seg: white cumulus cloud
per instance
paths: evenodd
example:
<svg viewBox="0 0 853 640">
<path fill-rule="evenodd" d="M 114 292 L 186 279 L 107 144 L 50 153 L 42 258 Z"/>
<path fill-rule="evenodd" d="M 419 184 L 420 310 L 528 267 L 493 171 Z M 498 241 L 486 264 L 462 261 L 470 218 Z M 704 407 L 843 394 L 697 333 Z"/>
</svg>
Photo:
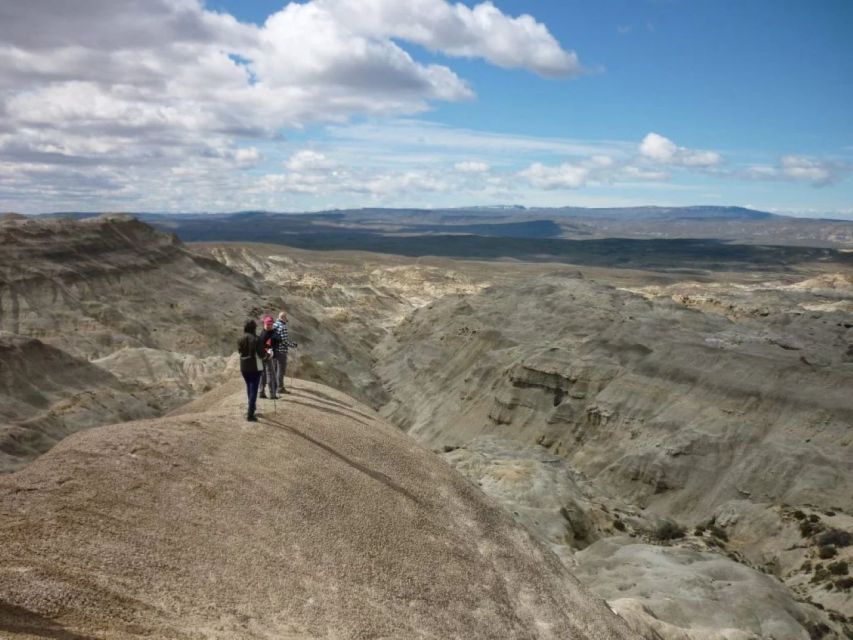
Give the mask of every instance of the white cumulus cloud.
<svg viewBox="0 0 853 640">
<path fill-rule="evenodd" d="M 769 180 L 808 183 L 815 187 L 824 187 L 837 183 L 853 170 L 853 165 L 835 160 L 818 159 L 800 155 L 789 154 L 781 157 L 776 165 L 752 165 L 734 172 L 735 177 L 750 180 Z"/>
<path fill-rule="evenodd" d="M 524 68 L 546 76 L 576 76 L 584 70 L 574 52 L 564 50 L 544 25 L 528 15 L 509 17 L 488 1 L 469 7 L 460 2 L 453 4 L 439 0 L 315 0 L 316 7 L 335 15 L 354 32 L 365 36 L 399 38 L 451 56 L 481 58 L 499 66 L 510 68 Z"/>
<path fill-rule="evenodd" d="M 590 168 L 569 163 L 565 163 L 555 166 L 547 166 L 540 163 L 535 163 L 519 173 L 535 187 L 548 190 L 553 189 L 578 189 L 586 184 L 590 175 Z"/>
<path fill-rule="evenodd" d="M 722 159 L 719 153 L 711 151 L 694 150 L 678 146 L 671 140 L 657 133 L 651 132 L 645 136 L 639 146 L 640 155 L 647 159 L 664 164 L 680 165 L 690 167 L 712 167 L 720 164 Z"/>
<path fill-rule="evenodd" d="M 168 200 L 174 202 L 190 190 L 189 179 L 200 189 L 228 183 L 222 172 L 253 166 L 270 154 L 258 152 L 259 142 L 281 140 L 281 132 L 315 123 L 344 122 L 355 116 L 387 116 L 422 112 L 436 101 L 459 101 L 473 98 L 472 87 L 447 64 L 419 61 L 404 46 L 408 43 L 424 47 L 452 62 L 455 57 L 477 58 L 498 66 L 524 69 L 545 76 L 573 76 L 583 71 L 575 53 L 563 48 L 543 24 L 526 15 L 509 16 L 487 1 L 471 6 L 439 0 L 314 0 L 286 3 L 261 26 L 241 23 L 229 14 L 207 9 L 201 0 L 28 0 L 24 2 L 0 2 L 0 163 L 12 167 L 14 177 L 1 182 L 0 199 L 8 202 L 43 193 L 45 175 L 67 187 L 68 201 L 59 206 L 75 206 L 88 193 L 92 202 L 102 202 L 106 193 L 125 200 L 147 190 L 143 185 L 167 194 L 176 175 L 183 180 Z M 111 171 L 111 180 L 79 180 L 84 166 L 86 175 Z M 88 185 L 90 190 L 69 188 L 70 184 Z M 291 162 L 309 162 L 306 155 Z"/>
<path fill-rule="evenodd" d="M 488 163 L 475 161 L 463 161 L 455 163 L 454 168 L 458 171 L 464 173 L 484 173 L 489 171 L 490 167 Z"/>
<path fill-rule="evenodd" d="M 312 150 L 300 150 L 294 154 L 286 161 L 285 165 L 289 170 L 298 172 L 313 171 L 321 171 L 331 169 L 335 167 L 336 163 L 323 154 Z"/>
<path fill-rule="evenodd" d="M 782 174 L 786 177 L 795 180 L 800 180 L 809 182 L 817 186 L 824 186 L 838 180 L 837 169 L 828 163 L 817 161 L 807 157 L 792 155 L 788 155 L 781 158 L 780 162 Z"/>
</svg>

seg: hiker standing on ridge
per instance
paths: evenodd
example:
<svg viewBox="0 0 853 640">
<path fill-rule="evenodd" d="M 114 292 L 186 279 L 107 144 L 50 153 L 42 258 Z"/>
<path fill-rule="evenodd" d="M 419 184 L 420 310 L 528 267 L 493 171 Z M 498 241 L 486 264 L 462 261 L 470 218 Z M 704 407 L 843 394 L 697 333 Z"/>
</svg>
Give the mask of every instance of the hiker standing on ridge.
<svg viewBox="0 0 853 640">
<path fill-rule="evenodd" d="M 256 402 L 263 363 L 262 365 L 264 355 L 262 343 L 255 334 L 257 327 L 255 320 L 249 319 L 244 326 L 244 334 L 238 342 L 238 350 L 240 357 L 240 370 L 246 384 L 248 401 L 247 421 L 257 422 L 257 418 L 255 414 L 256 408 Z"/>
<path fill-rule="evenodd" d="M 276 370 L 274 355 L 277 348 L 279 339 L 277 334 L 273 329 L 273 317 L 267 314 L 263 319 L 264 328 L 261 333 L 259 339 L 264 350 L 263 369 L 260 381 L 260 398 L 268 398 L 265 392 L 265 388 L 269 387 L 269 399 L 277 399 L 277 383 Z"/>
<path fill-rule="evenodd" d="M 279 313 L 277 321 L 273 324 L 273 329 L 276 333 L 279 339 L 278 344 L 274 352 L 274 356 L 276 367 L 278 389 L 280 393 L 289 393 L 284 384 L 288 358 L 288 351 L 290 348 L 297 349 L 297 344 L 289 340 L 287 325 L 287 313 L 283 310 Z"/>
</svg>

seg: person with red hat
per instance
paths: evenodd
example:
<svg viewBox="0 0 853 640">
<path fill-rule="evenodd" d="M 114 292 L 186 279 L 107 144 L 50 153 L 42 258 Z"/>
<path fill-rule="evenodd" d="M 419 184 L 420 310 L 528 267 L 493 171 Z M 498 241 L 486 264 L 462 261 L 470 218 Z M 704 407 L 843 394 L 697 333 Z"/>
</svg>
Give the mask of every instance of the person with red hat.
<svg viewBox="0 0 853 640">
<path fill-rule="evenodd" d="M 274 355 L 280 339 L 278 334 L 273 327 L 274 322 L 273 317 L 269 315 L 265 315 L 262 320 L 264 327 L 259 337 L 264 352 L 263 365 L 263 369 L 260 382 L 260 397 L 263 398 L 277 399 L 277 382 L 276 369 Z M 269 388 L 269 396 L 266 395 L 265 388 Z"/>
</svg>

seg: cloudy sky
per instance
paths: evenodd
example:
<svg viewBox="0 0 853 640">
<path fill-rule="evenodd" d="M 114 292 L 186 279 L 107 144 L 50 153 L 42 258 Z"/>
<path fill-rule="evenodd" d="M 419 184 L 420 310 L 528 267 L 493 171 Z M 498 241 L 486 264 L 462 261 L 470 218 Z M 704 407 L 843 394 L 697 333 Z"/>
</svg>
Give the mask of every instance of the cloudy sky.
<svg viewBox="0 0 853 640">
<path fill-rule="evenodd" d="M 0 0 L 0 211 L 229 211 L 254 208 L 284 211 L 371 206 L 453 206 L 503 204 L 591 206 L 729 204 L 807 215 L 853 216 L 853 2 L 842 0 L 500 0 L 489 2 L 423 0 Z"/>
</svg>

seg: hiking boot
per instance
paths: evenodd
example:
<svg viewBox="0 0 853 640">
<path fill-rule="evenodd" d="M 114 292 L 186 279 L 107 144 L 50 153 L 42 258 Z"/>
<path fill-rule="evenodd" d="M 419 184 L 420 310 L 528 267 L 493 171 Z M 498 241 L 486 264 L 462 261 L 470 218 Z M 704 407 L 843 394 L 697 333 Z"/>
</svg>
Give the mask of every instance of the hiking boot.
<svg viewBox="0 0 853 640">
<path fill-rule="evenodd" d="M 269 399 L 277 400 L 278 398 L 278 396 L 276 395 L 270 395 Z"/>
<path fill-rule="evenodd" d="M 264 391 L 260 391 L 259 396 L 261 398 L 266 399 L 267 397 L 266 393 Z"/>
<path fill-rule="evenodd" d="M 256 422 L 258 421 L 258 417 L 255 415 L 248 415 L 246 419 L 250 422 Z"/>
</svg>

